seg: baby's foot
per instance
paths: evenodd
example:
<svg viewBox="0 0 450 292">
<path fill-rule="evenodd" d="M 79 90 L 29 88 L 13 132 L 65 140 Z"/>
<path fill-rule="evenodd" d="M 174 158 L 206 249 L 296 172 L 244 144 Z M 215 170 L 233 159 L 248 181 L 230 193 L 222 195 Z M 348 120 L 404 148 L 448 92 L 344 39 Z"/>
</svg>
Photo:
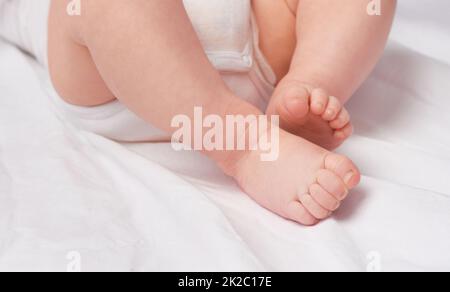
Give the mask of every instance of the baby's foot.
<svg viewBox="0 0 450 292">
<path fill-rule="evenodd" d="M 305 225 L 313 225 L 330 216 L 332 212 L 338 209 L 341 203 L 348 196 L 348 191 L 358 185 L 360 180 L 360 173 L 356 166 L 347 158 L 330 152 L 304 139 L 281 130 L 280 139 L 280 152 L 279 159 L 273 162 L 261 162 L 259 153 L 256 151 L 250 152 L 240 160 L 236 167 L 233 175 L 243 190 L 264 207 L 276 213 L 281 216 Z"/>
<path fill-rule="evenodd" d="M 350 121 L 350 116 L 348 112 L 337 98 L 329 95 L 325 90 L 319 88 L 315 88 L 305 83 L 294 80 L 287 76 L 280 82 L 275 91 L 267 110 L 267 115 L 280 115 L 281 128 L 306 139 L 318 145 L 327 149 L 332 150 L 341 145 L 353 132 L 353 127 Z"/>
</svg>

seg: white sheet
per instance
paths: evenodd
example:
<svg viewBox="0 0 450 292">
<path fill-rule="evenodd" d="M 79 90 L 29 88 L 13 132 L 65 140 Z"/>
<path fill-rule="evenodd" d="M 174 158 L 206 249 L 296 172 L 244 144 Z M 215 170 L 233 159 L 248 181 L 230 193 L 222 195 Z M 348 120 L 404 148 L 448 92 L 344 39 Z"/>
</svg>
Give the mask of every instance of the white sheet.
<svg viewBox="0 0 450 292">
<path fill-rule="evenodd" d="M 313 228 L 305 228 L 284 220 L 257 206 L 200 154 L 192 153 L 173 153 L 169 145 L 163 144 L 120 145 L 89 133 L 79 132 L 56 118 L 42 89 L 44 75 L 34 62 L 12 46 L 0 42 L 0 270 L 37 270 L 64 271 L 71 266 L 70 252 L 74 251 L 81 256 L 82 271 L 236 271 L 288 271 L 443 270 L 450 271 L 450 117 L 448 113 L 450 109 L 450 22 L 443 17 L 450 6 L 445 0 L 434 0 L 433 9 L 419 13 L 426 4 L 421 0 L 401 1 L 399 15 L 390 45 L 377 69 L 349 105 L 358 133 L 339 151 L 352 157 L 361 168 L 364 175 L 362 184 L 333 218 Z M 416 41 L 419 35 L 424 42 Z"/>
</svg>

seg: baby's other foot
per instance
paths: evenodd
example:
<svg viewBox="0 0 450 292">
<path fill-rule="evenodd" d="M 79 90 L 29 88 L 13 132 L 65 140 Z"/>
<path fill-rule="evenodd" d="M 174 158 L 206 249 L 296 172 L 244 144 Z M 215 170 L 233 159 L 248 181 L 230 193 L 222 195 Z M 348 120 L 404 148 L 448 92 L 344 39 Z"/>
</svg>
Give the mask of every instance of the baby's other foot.
<svg viewBox="0 0 450 292">
<path fill-rule="evenodd" d="M 304 139 L 281 130 L 279 159 L 273 162 L 262 162 L 258 151 L 250 152 L 236 164 L 235 171 L 233 176 L 244 191 L 262 206 L 287 219 L 306 225 L 314 225 L 320 221 L 329 217 L 333 212 L 337 210 L 352 188 L 359 184 L 360 178 L 360 173 L 357 167 L 346 157 L 332 153 Z"/>
<path fill-rule="evenodd" d="M 350 121 L 350 116 L 348 112 L 337 98 L 329 95 L 325 90 L 319 88 L 315 88 L 308 84 L 291 79 L 287 76 L 280 82 L 275 91 L 267 110 L 267 115 L 280 115 L 280 127 L 291 133 L 304 138 L 318 145 L 327 149 L 332 150 L 340 146 L 353 132 L 353 127 Z"/>
</svg>

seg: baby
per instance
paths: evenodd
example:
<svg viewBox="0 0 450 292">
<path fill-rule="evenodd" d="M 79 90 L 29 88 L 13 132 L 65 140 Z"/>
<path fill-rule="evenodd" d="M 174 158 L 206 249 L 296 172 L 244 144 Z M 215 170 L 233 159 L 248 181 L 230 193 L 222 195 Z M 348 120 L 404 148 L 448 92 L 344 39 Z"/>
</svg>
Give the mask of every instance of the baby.
<svg viewBox="0 0 450 292">
<path fill-rule="evenodd" d="M 344 142 L 353 132 L 349 113 L 343 106 L 372 70 L 384 48 L 395 11 L 395 0 L 370 1 L 366 0 L 216 0 L 141 0 L 126 1 L 96 0 L 63 1 L 52 0 L 49 9 L 48 26 L 48 67 L 54 87 L 65 106 L 89 110 L 120 104 L 149 127 L 158 128 L 163 133 L 175 133 L 170 120 L 181 113 L 193 119 L 194 108 L 201 105 L 204 115 L 218 115 L 224 119 L 228 115 L 280 115 L 279 158 L 272 162 L 262 162 L 259 150 L 221 151 L 202 151 L 228 175 L 234 178 L 241 188 L 259 204 L 285 218 L 306 225 L 313 225 L 330 216 L 360 181 L 360 171 L 347 157 L 330 152 Z M 221 45 L 237 52 L 239 47 L 248 48 L 246 38 L 251 38 L 250 56 L 255 62 L 248 62 L 248 58 L 235 66 L 229 54 L 223 54 L 219 62 L 212 51 L 221 52 Z M 371 3 L 381 5 L 381 15 L 370 15 L 367 8 Z M 246 128 L 235 135 L 246 140 L 249 134 Z M 123 127 L 118 121 L 109 125 L 109 131 Z M 153 139 L 111 137 L 120 140 L 159 140 Z M 127 127 L 125 136 L 134 131 L 135 127 Z M 274 126 L 261 135 L 269 135 Z M 251 23 L 251 33 L 246 29 Z"/>
</svg>

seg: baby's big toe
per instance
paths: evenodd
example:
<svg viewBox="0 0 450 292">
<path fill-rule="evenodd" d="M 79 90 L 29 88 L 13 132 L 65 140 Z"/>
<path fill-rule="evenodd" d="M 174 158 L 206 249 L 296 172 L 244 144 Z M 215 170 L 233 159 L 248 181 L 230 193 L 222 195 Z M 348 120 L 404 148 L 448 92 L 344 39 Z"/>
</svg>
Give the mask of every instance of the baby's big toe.
<svg viewBox="0 0 450 292">
<path fill-rule="evenodd" d="M 359 184 L 361 177 L 360 171 L 352 161 L 346 157 L 338 154 L 330 153 L 325 160 L 325 168 L 330 171 L 337 175 L 343 182 L 348 190 L 349 190 L 355 187 Z"/>
<path fill-rule="evenodd" d="M 283 107 L 279 111 L 285 120 L 294 122 L 300 121 L 308 115 L 310 109 L 309 106 L 309 93 L 307 89 L 301 86 L 291 86 L 284 89 L 283 96 L 283 101 L 281 105 Z"/>
</svg>

